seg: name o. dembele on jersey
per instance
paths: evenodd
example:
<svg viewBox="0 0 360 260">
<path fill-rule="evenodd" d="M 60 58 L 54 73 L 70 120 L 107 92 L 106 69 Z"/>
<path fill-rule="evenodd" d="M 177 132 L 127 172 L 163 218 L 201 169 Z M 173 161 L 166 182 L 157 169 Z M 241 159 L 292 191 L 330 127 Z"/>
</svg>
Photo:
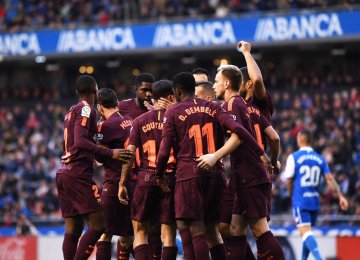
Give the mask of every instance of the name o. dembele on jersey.
<svg viewBox="0 0 360 260">
<path fill-rule="evenodd" d="M 164 122 L 163 137 L 171 137 L 174 141 L 173 147 L 175 148 L 175 157 L 177 161 L 177 181 L 200 177 L 216 177 L 214 172 L 223 172 L 218 168 L 214 167 L 212 171 L 201 171 L 197 166 L 196 159 L 205 154 L 212 153 L 221 148 L 224 143 L 223 127 L 234 130 L 238 127 L 243 129 L 245 135 L 252 140 L 256 146 L 254 150 L 258 147 L 256 141 L 252 139 L 249 133 L 233 120 L 233 119 L 224 109 L 217 104 L 200 99 L 196 98 L 183 101 L 178 103 L 167 111 L 165 115 Z M 256 151 L 258 158 L 262 153 L 261 149 Z M 218 163 L 218 167 L 222 167 L 222 163 Z"/>
</svg>

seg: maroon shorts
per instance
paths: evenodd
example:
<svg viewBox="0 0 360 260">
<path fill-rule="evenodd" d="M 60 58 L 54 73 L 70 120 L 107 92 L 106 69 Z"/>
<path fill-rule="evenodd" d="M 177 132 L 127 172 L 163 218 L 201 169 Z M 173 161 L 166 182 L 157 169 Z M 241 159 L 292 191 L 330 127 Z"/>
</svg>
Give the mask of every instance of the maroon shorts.
<svg viewBox="0 0 360 260">
<path fill-rule="evenodd" d="M 130 203 L 126 206 L 121 204 L 117 196 L 102 196 L 102 205 L 104 212 L 105 225 L 105 229 L 107 234 L 116 235 L 125 237 L 133 235 L 133 231 L 131 219 L 130 214 Z"/>
<path fill-rule="evenodd" d="M 168 223 L 175 223 L 174 196 L 174 185 L 175 175 L 169 176 L 169 186 L 172 192 L 166 193 L 162 192 L 158 186 L 138 186 L 135 188 L 131 210 L 131 215 L 132 219 L 141 222 L 147 222 L 167 224 Z"/>
<path fill-rule="evenodd" d="M 58 194 L 61 211 L 64 218 L 69 217 L 73 217 L 94 212 L 102 210 L 101 203 L 101 197 L 98 188 L 92 178 L 83 179 L 75 177 L 62 173 L 56 173 L 56 185 L 58 190 Z"/>
<path fill-rule="evenodd" d="M 217 223 L 219 219 L 219 207 L 224 189 L 226 184 L 225 179 L 215 178 L 194 178 L 176 182 L 175 193 L 175 207 L 176 219 L 191 220 L 202 220 L 206 223 Z"/>
<path fill-rule="evenodd" d="M 239 214 L 245 217 L 254 217 L 259 218 L 266 217 L 269 219 L 270 214 L 271 192 L 271 183 L 267 183 L 256 186 L 237 190 L 237 194 L 239 199 L 237 203 Z"/>
<path fill-rule="evenodd" d="M 225 190 L 223 192 L 223 196 L 220 205 L 219 222 L 223 223 L 227 223 L 230 224 L 231 222 L 232 215 L 234 203 L 234 198 L 236 194 L 235 179 L 232 175 L 227 185 Z"/>
</svg>

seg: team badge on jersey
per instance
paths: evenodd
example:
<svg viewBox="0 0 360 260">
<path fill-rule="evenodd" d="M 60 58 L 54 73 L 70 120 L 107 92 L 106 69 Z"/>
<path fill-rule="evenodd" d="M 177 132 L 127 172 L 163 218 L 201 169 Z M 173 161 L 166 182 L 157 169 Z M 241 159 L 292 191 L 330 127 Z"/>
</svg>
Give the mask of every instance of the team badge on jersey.
<svg viewBox="0 0 360 260">
<path fill-rule="evenodd" d="M 163 123 L 166 123 L 167 119 L 165 116 L 163 119 Z"/>
<path fill-rule="evenodd" d="M 81 115 L 81 116 L 89 118 L 91 113 L 91 110 L 89 106 L 85 106 L 82 108 Z"/>
</svg>

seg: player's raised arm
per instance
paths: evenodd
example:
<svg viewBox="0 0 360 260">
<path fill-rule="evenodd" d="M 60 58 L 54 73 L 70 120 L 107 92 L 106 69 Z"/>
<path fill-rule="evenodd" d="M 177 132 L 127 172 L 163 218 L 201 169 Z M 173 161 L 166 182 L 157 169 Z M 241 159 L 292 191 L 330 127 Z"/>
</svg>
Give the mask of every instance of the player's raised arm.
<svg viewBox="0 0 360 260">
<path fill-rule="evenodd" d="M 262 74 L 260 69 L 251 54 L 251 44 L 247 42 L 243 41 L 240 41 L 236 47 L 241 48 L 243 54 L 246 61 L 248 73 L 250 78 L 254 85 L 254 94 L 257 99 L 261 100 L 265 98 L 266 96 L 266 89 L 263 80 Z"/>
</svg>

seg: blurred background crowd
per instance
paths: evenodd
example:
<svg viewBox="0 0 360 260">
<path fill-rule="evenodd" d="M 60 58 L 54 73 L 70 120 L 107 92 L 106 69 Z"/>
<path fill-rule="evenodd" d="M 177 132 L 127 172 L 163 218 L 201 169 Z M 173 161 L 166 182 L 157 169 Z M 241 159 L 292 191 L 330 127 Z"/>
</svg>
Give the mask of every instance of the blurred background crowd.
<svg viewBox="0 0 360 260">
<path fill-rule="evenodd" d="M 358 0 L 277 0 L 273 1 L 261 0 L 174 0 L 170 1 L 160 0 L 74 0 L 70 1 L 60 0 L 2 0 L 0 3 L 0 31 L 17 31 L 25 29 L 34 29 L 46 27 L 51 28 L 58 28 L 67 27 L 71 28 L 86 25 L 106 25 L 117 24 L 121 22 L 152 20 L 158 19 L 163 20 L 179 17 L 193 19 L 205 17 L 224 17 L 234 15 L 241 13 L 252 13 L 262 11 L 287 11 L 303 9 L 322 8 L 353 8 L 352 4 L 358 4 Z"/>
</svg>

